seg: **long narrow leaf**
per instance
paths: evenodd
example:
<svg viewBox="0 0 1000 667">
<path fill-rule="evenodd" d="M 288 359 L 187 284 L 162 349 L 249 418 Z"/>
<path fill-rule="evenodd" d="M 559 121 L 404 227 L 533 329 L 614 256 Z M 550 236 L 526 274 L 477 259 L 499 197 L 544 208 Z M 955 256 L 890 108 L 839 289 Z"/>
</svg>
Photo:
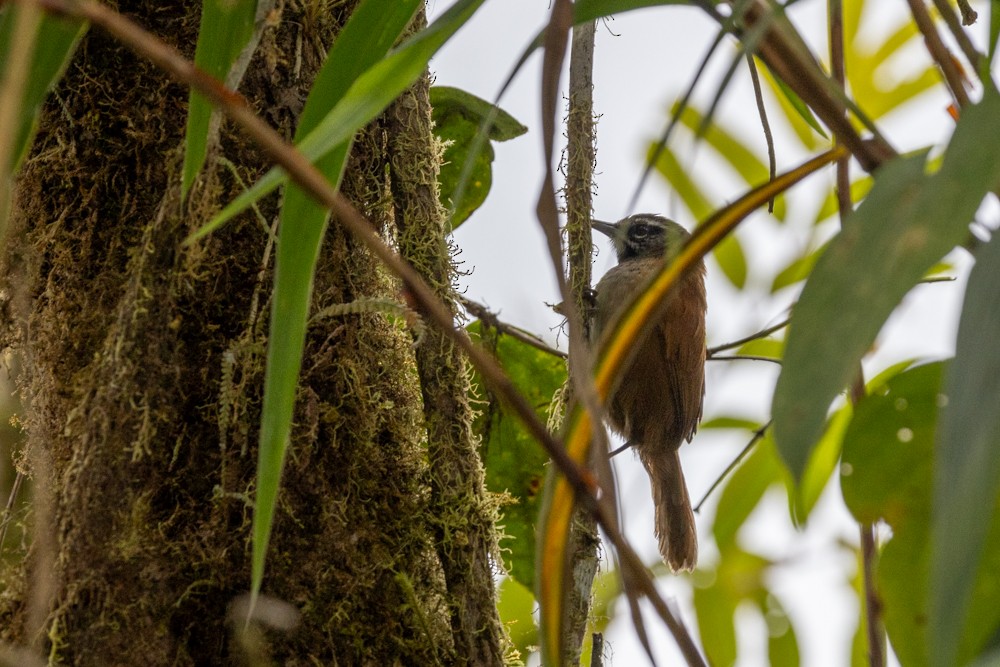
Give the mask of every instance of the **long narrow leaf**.
<svg viewBox="0 0 1000 667">
<path fill-rule="evenodd" d="M 774 435 L 779 451 L 798 480 L 821 433 L 830 403 L 852 378 L 861 359 L 895 306 L 935 262 L 968 237 L 968 226 L 984 196 L 1000 181 L 1000 96 L 988 89 L 981 103 L 964 110 L 938 174 L 925 174 L 925 154 L 899 158 L 879 169 L 873 189 L 817 263 L 794 311 L 787 342 L 785 362 L 773 398 Z"/>
<path fill-rule="evenodd" d="M 198 40 L 195 52 L 195 65 L 217 79 L 224 80 L 243 49 L 252 37 L 257 4 L 257 0 L 207 0 L 203 3 Z M 205 161 L 209 142 L 210 122 L 213 111 L 211 103 L 193 89 L 190 93 L 185 142 L 185 148 L 182 181 L 182 198 L 186 194 Z"/>
<path fill-rule="evenodd" d="M 37 28 L 37 42 L 39 46 L 30 58 L 27 81 L 18 106 L 19 113 L 12 128 L 3 128 L 4 132 L 15 130 L 9 170 L 16 170 L 28 148 L 33 134 L 35 117 L 50 88 L 59 80 L 87 27 L 84 23 L 73 21 L 44 13 Z M 10 49 L 17 44 L 14 32 L 16 11 L 21 7 L 8 5 L 0 15 L 0 61 L 8 66 L 14 59 Z"/>
<path fill-rule="evenodd" d="M 601 348 L 595 371 L 595 387 L 601 399 L 606 399 L 613 380 L 622 369 L 629 350 L 636 344 L 645 327 L 645 323 L 681 277 L 716 245 L 751 212 L 805 177 L 845 155 L 845 151 L 838 147 L 757 188 L 717 213 L 700 225 L 676 258 L 659 272 L 647 288 L 633 300 L 622 316 L 613 334 Z M 570 522 L 575 504 L 574 492 L 564 477 L 554 472 L 546 485 L 546 495 L 539 524 L 540 533 L 538 554 L 539 572 L 538 592 L 543 664 L 557 664 L 562 630 L 568 559 L 567 548 Z M 565 441 L 568 455 L 581 466 L 589 461 L 593 423 L 588 413 L 577 404 L 567 421 Z"/>
<path fill-rule="evenodd" d="M 253 525 L 252 595 L 260 591 L 282 471 L 287 449 L 312 291 L 313 276 L 328 216 L 328 209 L 316 203 L 298 186 L 291 185 L 286 193 L 280 215 L 274 291 L 268 347 L 257 476 L 257 493 Z M 331 48 L 325 63 L 315 81 L 299 121 L 296 135 L 306 135 L 321 123 L 328 110 L 342 102 L 359 75 L 380 62 L 412 19 L 420 0 L 405 0 L 387 5 L 379 0 L 365 0 L 357 8 Z M 350 141 L 348 137 L 317 162 L 317 167 L 335 185 L 339 184 L 349 151 Z"/>
<path fill-rule="evenodd" d="M 688 0 L 578 0 L 574 3 L 573 14 L 574 23 L 578 25 L 611 15 L 624 13 L 631 10 L 657 6 L 682 4 L 687 5 L 692 3 Z"/>
<path fill-rule="evenodd" d="M 348 90 L 316 126 L 295 145 L 312 163 L 350 140 L 358 129 L 374 118 L 422 74 L 432 56 L 471 16 L 485 0 L 459 0 L 430 26 L 416 35 L 356 79 Z M 227 206 L 190 237 L 189 241 L 195 240 L 217 228 L 287 181 L 289 177 L 280 168 L 273 168 L 250 189 Z"/>
<path fill-rule="evenodd" d="M 953 665 L 969 616 L 975 576 L 980 567 L 986 535 L 993 520 L 995 501 L 1000 490 L 1000 367 L 1000 299 L 1000 239 L 995 238 L 977 254 L 977 262 L 970 275 L 958 333 L 955 358 L 947 371 L 944 388 L 947 404 L 942 412 L 934 456 L 934 469 L 930 585 L 929 651 L 932 665 Z"/>
</svg>

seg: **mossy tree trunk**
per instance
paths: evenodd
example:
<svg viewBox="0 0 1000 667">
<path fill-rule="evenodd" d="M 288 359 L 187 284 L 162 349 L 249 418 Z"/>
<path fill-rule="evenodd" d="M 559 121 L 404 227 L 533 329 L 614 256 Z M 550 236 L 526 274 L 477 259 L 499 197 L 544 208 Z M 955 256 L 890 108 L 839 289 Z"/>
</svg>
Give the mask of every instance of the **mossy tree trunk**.
<svg viewBox="0 0 1000 667">
<path fill-rule="evenodd" d="M 27 460 L 35 492 L 31 549 L 20 566 L 4 571 L 0 601 L 0 640 L 31 647 L 54 664 L 230 665 L 269 656 L 281 664 L 499 664 L 505 640 L 496 615 L 490 566 L 496 540 L 471 432 L 465 363 L 442 338 L 430 331 L 418 346 L 407 327 L 361 304 L 353 315 L 317 319 L 309 328 L 289 459 L 286 465 L 263 593 L 293 604 L 302 613 L 295 632 L 264 631 L 250 643 L 226 614 L 249 583 L 249 535 L 273 251 L 274 198 L 196 246 L 181 246 L 181 240 L 267 168 L 256 149 L 228 124 L 188 202 L 181 204 L 178 189 L 187 91 L 101 33 L 91 30 L 43 115 L 36 145 L 19 178 L 15 216 L 6 252 L 7 340 L 22 356 Z M 430 134 L 425 80 L 357 138 L 342 190 L 448 299 L 452 272 L 434 181 L 439 153 Z M 289 3 L 266 33 L 241 89 L 264 117 L 289 137 L 323 54 L 354 3 Z M 397 281 L 333 221 L 326 237 L 315 282 L 314 307 L 402 298 Z M 118 8 L 191 56 L 200 14 L 190 3 L 136 0 Z"/>
</svg>

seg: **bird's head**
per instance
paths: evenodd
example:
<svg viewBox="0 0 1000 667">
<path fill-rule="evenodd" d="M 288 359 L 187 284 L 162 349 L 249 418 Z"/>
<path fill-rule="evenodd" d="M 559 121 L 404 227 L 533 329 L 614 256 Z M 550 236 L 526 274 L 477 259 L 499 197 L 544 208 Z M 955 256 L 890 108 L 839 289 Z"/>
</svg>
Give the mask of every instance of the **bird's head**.
<svg viewBox="0 0 1000 667">
<path fill-rule="evenodd" d="M 613 243 L 619 263 L 635 258 L 664 257 L 668 252 L 672 253 L 677 251 L 690 235 L 681 225 L 664 217 L 651 214 L 636 214 L 623 219 L 615 223 L 592 221 L 592 228 L 610 237 Z"/>
</svg>

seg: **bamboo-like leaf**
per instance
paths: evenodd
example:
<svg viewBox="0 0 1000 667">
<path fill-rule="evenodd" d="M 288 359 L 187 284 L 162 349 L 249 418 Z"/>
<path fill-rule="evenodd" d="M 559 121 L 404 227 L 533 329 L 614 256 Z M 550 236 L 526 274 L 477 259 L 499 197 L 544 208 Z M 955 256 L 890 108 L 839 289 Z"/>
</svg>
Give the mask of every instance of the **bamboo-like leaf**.
<svg viewBox="0 0 1000 667">
<path fill-rule="evenodd" d="M 595 389 L 604 400 L 616 375 L 622 370 L 629 348 L 637 344 L 646 322 L 679 279 L 754 210 L 807 176 L 845 155 L 845 151 L 838 147 L 751 191 L 732 204 L 719 211 L 699 226 L 675 259 L 663 268 L 642 293 L 637 295 L 625 311 L 613 333 L 601 347 L 595 371 Z M 548 480 L 539 528 L 538 571 L 538 592 L 543 664 L 557 664 L 562 629 L 567 570 L 567 543 L 570 521 L 575 503 L 573 491 L 564 477 L 553 471 Z M 581 406 L 575 405 L 566 423 L 565 440 L 568 455 L 577 463 L 585 466 L 590 454 L 592 418 Z"/>
<path fill-rule="evenodd" d="M 0 231 L 5 227 L 9 198 L 10 175 L 16 171 L 31 145 L 37 113 L 49 90 L 60 78 L 82 35 L 86 29 L 86 24 L 55 17 L 34 6 L 6 4 L 0 11 L 0 119 L 0 189 Z"/>
<path fill-rule="evenodd" d="M 1000 496 L 1000 383 L 1000 355 L 996 343 L 1000 337 L 1000 240 L 996 236 L 981 249 L 969 278 L 956 344 L 956 356 L 947 371 L 943 394 L 946 405 L 942 412 L 934 454 L 933 515 L 931 547 L 929 640 L 931 665 L 948 665 L 954 663 L 962 636 L 970 631 L 966 625 L 981 621 L 970 614 L 975 580 L 972 574 L 980 570 L 988 530 L 998 519 L 991 510 L 990 500 Z"/>
<path fill-rule="evenodd" d="M 805 466 L 820 435 L 830 403 L 855 375 L 859 362 L 899 300 L 941 257 L 968 237 L 968 225 L 986 193 L 1000 181 L 1000 95 L 988 90 L 981 103 L 965 109 L 938 173 L 925 174 L 925 154 L 898 158 L 879 169 L 875 186 L 819 260 L 793 312 L 784 363 L 773 398 L 774 435 L 778 448 L 796 478 L 801 479 Z"/>
<path fill-rule="evenodd" d="M 763 61 L 757 60 L 765 74 L 764 78 L 778 95 L 783 107 L 786 111 L 786 115 L 790 118 L 796 117 L 823 138 L 828 139 L 828 135 L 811 110 L 793 90 L 781 79 L 773 74 Z M 815 138 L 797 131 L 800 138 L 807 147 L 815 144 Z M 795 115 L 789 114 L 788 111 L 793 111 Z"/>
<path fill-rule="evenodd" d="M 788 615 L 785 611 L 777 598 L 765 591 L 766 602 L 758 605 L 768 627 L 768 662 L 771 667 L 797 667 L 801 664 L 796 633 Z"/>
<path fill-rule="evenodd" d="M 714 584 L 707 587 L 695 587 L 693 593 L 693 601 L 699 632 L 709 663 L 715 665 L 732 665 L 736 663 L 737 651 L 735 620 L 734 616 L 741 599 L 733 595 L 731 590 L 720 581 L 717 572 Z"/>
<path fill-rule="evenodd" d="M 714 208 L 708 197 L 687 171 L 682 167 L 671 149 L 664 146 L 659 152 L 655 165 L 656 169 L 670 184 L 672 188 L 680 197 L 685 206 L 695 218 L 705 219 Z M 744 287 L 747 274 L 746 259 L 738 239 L 734 236 L 729 236 L 712 249 L 713 256 L 731 283 L 739 289 Z M 654 154 L 656 147 L 652 144 L 647 152 L 650 157 Z"/>
<path fill-rule="evenodd" d="M 203 4 L 198 39 L 195 52 L 195 65 L 217 79 L 224 80 L 235 62 L 252 37 L 258 0 L 205 0 Z M 186 194 L 206 159 L 213 108 L 210 101 L 191 88 L 185 138 L 185 149 L 182 176 L 182 199 Z"/>
<path fill-rule="evenodd" d="M 787 474 L 784 470 L 778 457 L 772 440 L 769 435 L 765 435 L 752 452 L 735 471 L 720 495 L 715 518 L 712 525 L 713 535 L 720 552 L 735 546 L 737 532 L 759 503 L 765 491 Z"/>
<path fill-rule="evenodd" d="M 769 168 L 735 133 L 721 126 L 718 121 L 712 122 L 705 127 L 706 117 L 696 108 L 690 105 L 685 107 L 679 118 L 681 123 L 693 133 L 700 134 L 708 145 L 712 147 L 717 154 L 728 163 L 737 174 L 749 185 L 765 181 L 769 176 Z M 774 216 L 780 220 L 785 220 L 786 208 L 783 196 L 775 199 Z"/>
<path fill-rule="evenodd" d="M 356 131 L 374 118 L 423 73 L 431 57 L 471 16 L 485 0 L 458 0 L 431 25 L 414 36 L 355 79 L 349 89 L 312 129 L 295 146 L 313 163 L 350 141 Z M 234 200 L 202 227 L 188 238 L 189 243 L 211 232 L 288 181 L 288 175 L 281 169 L 275 166 L 253 186 Z"/>
<path fill-rule="evenodd" d="M 315 267 L 329 211 L 311 200 L 303 190 L 292 184 L 286 193 L 281 212 L 275 269 L 275 280 L 269 333 L 253 527 L 252 594 L 256 595 L 260 589 L 290 430 L 303 349 Z M 318 75 L 299 121 L 297 132 L 303 135 L 315 129 L 333 104 L 342 104 L 359 75 L 379 63 L 412 18 L 420 0 L 393 3 L 388 7 L 379 0 L 366 0 L 359 5 L 331 48 L 323 67 Z M 333 184 L 339 184 L 348 152 L 348 138 L 316 164 Z"/>
</svg>

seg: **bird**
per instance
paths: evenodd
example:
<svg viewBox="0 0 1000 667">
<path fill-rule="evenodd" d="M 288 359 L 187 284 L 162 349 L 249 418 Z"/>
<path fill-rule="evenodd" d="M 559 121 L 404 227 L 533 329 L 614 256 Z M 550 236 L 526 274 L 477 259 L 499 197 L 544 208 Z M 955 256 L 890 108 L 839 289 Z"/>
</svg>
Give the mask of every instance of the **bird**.
<svg viewBox="0 0 1000 667">
<path fill-rule="evenodd" d="M 697 536 L 692 509 L 678 453 L 679 446 L 693 438 L 701 417 L 705 390 L 706 324 L 705 264 L 700 260 L 672 289 L 655 315 L 655 323 L 646 338 L 631 352 L 605 403 L 609 425 L 636 451 L 650 478 L 655 512 L 655 531 L 661 556 L 673 572 L 693 570 L 697 562 Z M 612 238 L 618 264 L 607 272 L 594 288 L 590 339 L 593 346 L 599 343 L 627 305 L 691 236 L 680 224 L 656 214 L 635 214 L 614 223 L 592 220 L 592 228 Z"/>
</svg>

